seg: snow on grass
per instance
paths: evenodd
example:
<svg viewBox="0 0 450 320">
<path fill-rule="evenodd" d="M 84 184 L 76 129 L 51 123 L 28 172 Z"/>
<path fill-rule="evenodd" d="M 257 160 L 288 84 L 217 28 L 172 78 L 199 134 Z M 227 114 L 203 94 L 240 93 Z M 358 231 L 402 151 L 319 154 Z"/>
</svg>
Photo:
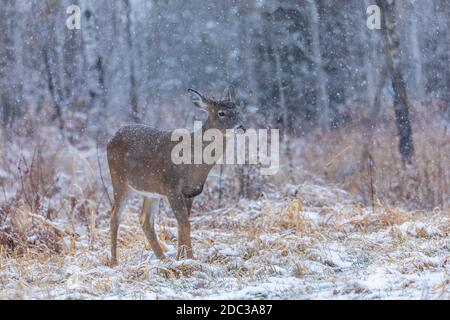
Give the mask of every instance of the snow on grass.
<svg viewBox="0 0 450 320">
<path fill-rule="evenodd" d="M 257 201 L 243 200 L 228 208 L 207 212 L 195 212 L 192 218 L 193 239 L 195 260 L 178 261 L 174 259 L 176 252 L 176 221 L 162 212 L 157 220 L 159 236 L 167 257 L 164 261 L 157 260 L 146 243 L 138 222 L 139 209 L 135 201 L 129 208 L 120 229 L 119 266 L 112 268 L 108 266 L 109 241 L 107 220 L 96 226 L 95 242 L 88 234 L 82 234 L 61 254 L 29 253 L 19 256 L 13 256 L 2 253 L 0 261 L 0 299 L 275 299 L 449 299 L 449 237 L 450 220 L 448 212 L 412 213 L 378 205 L 373 208 L 364 208 L 356 203 L 342 190 L 307 184 L 297 186 L 289 185 Z"/>
</svg>

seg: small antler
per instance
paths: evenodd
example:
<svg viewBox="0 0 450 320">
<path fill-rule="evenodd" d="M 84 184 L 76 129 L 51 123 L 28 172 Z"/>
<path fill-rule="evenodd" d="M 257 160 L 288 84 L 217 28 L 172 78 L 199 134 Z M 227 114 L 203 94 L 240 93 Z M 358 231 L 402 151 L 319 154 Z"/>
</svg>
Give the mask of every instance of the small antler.
<svg viewBox="0 0 450 320">
<path fill-rule="evenodd" d="M 187 91 L 191 93 L 197 94 L 198 95 L 203 98 L 203 95 L 201 93 L 194 89 L 191 88 L 190 87 Z"/>
</svg>

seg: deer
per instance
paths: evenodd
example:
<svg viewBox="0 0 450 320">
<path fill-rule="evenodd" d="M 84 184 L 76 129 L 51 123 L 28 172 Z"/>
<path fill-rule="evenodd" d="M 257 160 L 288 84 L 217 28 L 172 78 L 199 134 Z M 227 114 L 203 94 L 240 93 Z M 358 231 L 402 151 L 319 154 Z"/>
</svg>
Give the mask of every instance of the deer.
<svg viewBox="0 0 450 320">
<path fill-rule="evenodd" d="M 139 220 L 145 236 L 157 258 L 164 260 L 165 256 L 156 236 L 154 222 L 155 216 L 159 211 L 159 203 L 162 198 L 167 199 L 177 222 L 178 240 L 176 259 L 194 259 L 191 241 L 191 233 L 190 216 L 194 198 L 201 194 L 209 173 L 215 164 L 174 164 L 171 160 L 171 152 L 177 142 L 171 140 L 171 132 L 158 130 L 150 126 L 139 124 L 122 126 L 110 140 L 107 145 L 107 157 L 113 189 L 113 203 L 110 219 L 110 229 L 111 247 L 110 266 L 118 265 L 117 252 L 117 240 L 121 216 L 125 208 L 130 189 L 144 198 Z M 216 129 L 223 133 L 230 129 L 245 131 L 241 123 L 241 114 L 236 102 L 235 88 L 231 85 L 226 91 L 225 98 L 219 99 L 210 98 L 193 89 L 188 89 L 194 105 L 207 112 L 208 117 L 199 130 Z M 197 132 L 192 132 L 191 137 Z"/>
</svg>

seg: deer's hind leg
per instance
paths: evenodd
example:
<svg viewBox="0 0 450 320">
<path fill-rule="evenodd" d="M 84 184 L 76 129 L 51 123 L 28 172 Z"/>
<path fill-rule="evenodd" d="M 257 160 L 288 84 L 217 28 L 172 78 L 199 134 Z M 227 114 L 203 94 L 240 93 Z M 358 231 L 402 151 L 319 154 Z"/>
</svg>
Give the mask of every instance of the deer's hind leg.
<svg viewBox="0 0 450 320">
<path fill-rule="evenodd" d="M 164 255 L 161 247 L 158 240 L 154 227 L 154 222 L 155 216 L 159 211 L 159 203 L 160 199 L 151 199 L 145 196 L 143 206 L 140 219 L 142 228 L 146 237 L 150 244 L 152 249 L 156 256 L 160 259 L 164 259 Z"/>
<path fill-rule="evenodd" d="M 108 159 L 110 170 L 112 183 L 113 187 L 114 203 L 111 211 L 110 224 L 111 248 L 111 258 L 110 262 L 111 266 L 117 265 L 117 241 L 118 233 L 120 222 L 121 215 L 126 206 L 128 194 L 128 184 L 127 179 L 125 173 L 123 169 L 122 161 L 117 161 L 122 158 L 111 156 L 109 149 L 108 151 Z"/>
<path fill-rule="evenodd" d="M 127 195 L 126 191 L 119 194 L 115 193 L 114 204 L 111 213 L 110 222 L 111 244 L 111 258 L 110 262 L 111 266 L 115 266 L 118 262 L 117 257 L 117 243 L 118 231 L 120 223 L 120 220 L 122 213 L 126 206 L 127 199 Z"/>
</svg>

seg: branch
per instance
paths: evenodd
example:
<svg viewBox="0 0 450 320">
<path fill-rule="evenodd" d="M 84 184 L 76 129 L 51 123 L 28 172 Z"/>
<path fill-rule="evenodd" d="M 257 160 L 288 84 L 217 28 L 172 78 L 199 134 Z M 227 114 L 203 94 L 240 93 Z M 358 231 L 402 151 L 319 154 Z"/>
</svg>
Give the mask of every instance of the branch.
<svg viewBox="0 0 450 320">
<path fill-rule="evenodd" d="M 313 64 L 317 66 L 321 65 L 320 64 L 315 57 L 314 57 L 307 52 L 300 44 L 296 43 L 295 44 L 296 48 L 298 49 L 304 58 Z M 322 68 L 323 70 L 323 66 L 319 66 Z"/>
</svg>

